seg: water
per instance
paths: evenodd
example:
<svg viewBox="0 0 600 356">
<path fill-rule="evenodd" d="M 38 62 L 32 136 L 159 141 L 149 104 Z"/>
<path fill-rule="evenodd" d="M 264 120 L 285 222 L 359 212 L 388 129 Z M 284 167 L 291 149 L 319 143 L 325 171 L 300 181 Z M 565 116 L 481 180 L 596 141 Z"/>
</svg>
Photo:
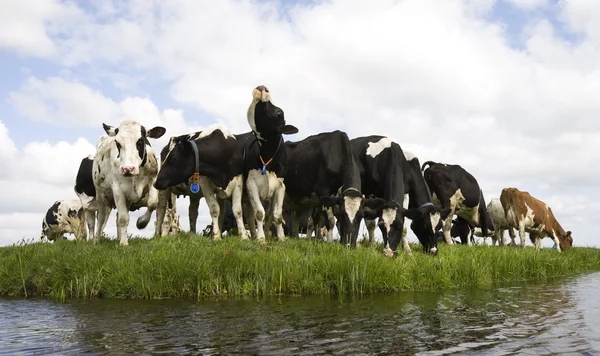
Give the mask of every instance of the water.
<svg viewBox="0 0 600 356">
<path fill-rule="evenodd" d="M 600 273 L 542 284 L 527 284 L 497 289 L 439 293 L 405 293 L 373 296 L 342 301 L 338 298 L 302 297 L 191 302 L 173 301 L 116 301 L 104 300 L 57 302 L 45 300 L 0 299 L 0 355 L 37 354 L 94 354 L 98 355 L 137 354 L 186 354 L 307 355 L 332 354 L 338 355 L 411 354 L 433 355 L 458 354 L 497 355 L 520 354 L 540 355 L 549 354 L 600 355 Z"/>
</svg>

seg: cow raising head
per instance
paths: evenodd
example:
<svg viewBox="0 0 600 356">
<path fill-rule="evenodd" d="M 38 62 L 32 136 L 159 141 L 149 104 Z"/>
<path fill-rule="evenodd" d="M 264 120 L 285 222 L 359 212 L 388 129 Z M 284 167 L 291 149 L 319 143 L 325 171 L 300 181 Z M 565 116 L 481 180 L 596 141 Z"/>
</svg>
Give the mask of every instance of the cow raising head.
<svg viewBox="0 0 600 356">
<path fill-rule="evenodd" d="M 253 98 L 247 113 L 248 122 L 252 130 L 259 139 L 264 139 L 270 136 L 277 136 L 281 134 L 294 134 L 299 131 L 295 126 L 286 124 L 283 110 L 272 103 L 270 93 L 267 87 L 261 85 L 255 88 L 252 93 Z"/>
<path fill-rule="evenodd" d="M 165 128 L 158 126 L 146 131 L 145 127 L 134 121 L 130 120 L 124 120 L 117 129 L 103 123 L 103 127 L 107 134 L 113 138 L 113 146 L 111 150 L 111 163 L 117 168 L 120 175 L 127 177 L 139 175 L 140 167 L 145 166 L 147 159 L 147 152 L 146 145 L 150 145 L 148 138 L 158 139 L 166 132 Z"/>
</svg>

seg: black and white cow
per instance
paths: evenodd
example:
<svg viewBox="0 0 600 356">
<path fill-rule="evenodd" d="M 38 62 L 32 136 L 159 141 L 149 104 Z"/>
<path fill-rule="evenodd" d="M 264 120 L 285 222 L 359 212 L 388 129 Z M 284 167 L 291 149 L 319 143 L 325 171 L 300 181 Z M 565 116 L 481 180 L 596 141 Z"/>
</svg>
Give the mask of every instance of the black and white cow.
<svg viewBox="0 0 600 356">
<path fill-rule="evenodd" d="M 147 131 L 145 127 L 133 120 L 125 120 L 116 128 L 103 123 L 103 127 L 108 137 L 99 143 L 93 162 L 93 180 L 96 192 L 97 208 L 97 226 L 94 242 L 98 243 L 112 209 L 117 208 L 117 237 L 122 245 L 128 245 L 127 229 L 129 222 L 129 211 L 132 205 L 148 207 L 146 213 L 137 220 L 136 226 L 141 229 L 146 227 L 158 203 L 158 191 L 153 186 L 160 168 L 160 162 L 153 149 L 148 142 L 148 138 L 161 138 L 167 130 L 163 127 L 157 126 Z"/>
<path fill-rule="evenodd" d="M 85 240 L 87 237 L 85 224 L 84 213 L 80 200 L 77 199 L 73 200 L 66 200 L 56 201 L 47 211 L 42 223 L 41 240 L 45 237 L 50 241 L 54 241 L 58 239 L 66 238 L 63 234 L 68 233 L 73 234 L 77 240 Z"/>
<path fill-rule="evenodd" d="M 286 124 L 283 110 L 272 103 L 270 92 L 264 85 L 255 88 L 252 93 L 252 100 L 247 111 L 247 117 L 249 125 L 255 138 L 244 149 L 244 180 L 245 188 L 249 202 L 246 207 L 248 211 L 248 221 L 252 236 L 256 236 L 261 243 L 265 242 L 264 224 L 265 220 L 265 211 L 262 201 L 270 200 L 273 219 L 279 241 L 284 239 L 282 208 L 285 195 L 284 179 L 286 172 L 287 155 L 284 143 L 283 134 L 294 134 L 299 131 L 295 126 Z"/>
<path fill-rule="evenodd" d="M 315 227 L 317 238 L 320 238 L 320 215 L 325 215 L 328 239 L 330 243 L 333 239 L 333 229 L 335 223 L 331 209 L 338 208 L 340 242 L 345 245 L 356 246 L 356 240 L 362 215 L 363 199 L 361 190 L 360 172 L 353 153 L 349 138 L 345 132 L 337 130 L 310 136 L 300 141 L 284 143 L 287 153 L 287 165 L 284 177 L 286 196 L 284 203 L 284 209 L 299 214 L 309 210 L 313 211 L 312 220 L 316 222 Z M 292 225 L 292 235 L 296 237 L 298 231 L 293 218 Z"/>
<path fill-rule="evenodd" d="M 442 220 L 444 220 L 443 231 L 445 242 L 452 245 L 454 242 L 451 236 L 452 219 L 455 214 L 461 217 L 472 227 L 480 227 L 484 235 L 488 237 L 488 231 L 494 231 L 493 223 L 488 213 L 483 193 L 476 179 L 468 172 L 459 165 L 451 165 L 430 161 L 426 161 L 422 166 L 423 175 L 431 192 L 435 203 L 440 207 Z M 467 238 L 467 244 L 471 246 L 471 239 Z"/>
<path fill-rule="evenodd" d="M 421 174 L 418 157 L 403 151 L 399 144 L 388 137 L 375 135 L 351 139 L 354 153 L 360 165 L 362 192 L 368 197 L 372 196 L 381 199 L 372 201 L 377 204 L 367 204 L 364 214 L 367 219 L 379 218 L 385 246 L 384 252 L 388 257 L 397 254 L 397 247 L 402 239 L 404 251 L 411 251 L 407 241 L 403 236 L 405 217 L 412 219 L 411 228 L 421 243 L 426 253 L 437 254 L 437 233 L 441 227 L 440 212 L 433 204 L 430 192 Z M 404 208 L 405 194 L 408 195 L 408 208 Z"/>
<path fill-rule="evenodd" d="M 189 224 L 191 233 L 196 233 L 196 227 L 200 201 L 203 196 L 201 189 L 196 192 L 192 192 L 190 182 L 189 180 L 177 185 L 159 191 L 159 203 L 157 207 L 157 229 L 155 235 L 159 236 L 163 233 L 158 228 L 164 224 L 165 215 L 168 211 L 167 198 L 171 193 L 178 197 L 183 196 L 189 197 L 190 201 L 188 209 Z M 160 153 L 161 161 L 161 165 L 162 167 L 168 154 L 175 146 L 174 139 L 185 136 L 186 135 L 180 136 L 172 136 L 169 140 L 168 144 L 164 146 Z M 197 139 L 202 132 L 200 131 L 187 134 L 186 140 Z"/>
<path fill-rule="evenodd" d="M 232 199 L 232 208 L 242 240 L 248 238 L 244 227 L 242 211 L 243 180 L 242 175 L 244 166 L 243 153 L 243 146 L 252 134 L 233 135 L 226 128 L 219 124 L 214 124 L 195 135 L 183 135 L 172 138 L 169 150 L 166 155 L 154 186 L 159 190 L 163 190 L 183 184 L 189 186 L 190 180 L 198 173 L 198 184 L 202 195 L 205 199 L 208 205 L 213 224 L 212 234 L 214 240 L 220 240 L 222 235 L 220 229 L 223 213 L 224 199 Z"/>
</svg>

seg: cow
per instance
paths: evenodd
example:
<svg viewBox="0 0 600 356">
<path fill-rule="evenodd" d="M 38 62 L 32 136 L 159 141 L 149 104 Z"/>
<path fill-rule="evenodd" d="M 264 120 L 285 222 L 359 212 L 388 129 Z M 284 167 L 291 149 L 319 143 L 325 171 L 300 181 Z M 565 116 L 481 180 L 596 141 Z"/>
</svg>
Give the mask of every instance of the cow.
<svg viewBox="0 0 600 356">
<path fill-rule="evenodd" d="M 313 210 L 312 220 L 316 222 L 315 227 L 317 238 L 320 238 L 320 216 L 324 217 L 329 242 L 333 241 L 333 230 L 335 223 L 332 212 L 333 207 L 338 209 L 340 241 L 343 245 L 355 247 L 358 230 L 362 216 L 361 210 L 363 203 L 361 190 L 360 172 L 353 153 L 349 138 L 345 132 L 336 130 L 309 136 L 303 140 L 292 142 L 285 142 L 285 147 L 287 154 L 286 170 L 284 175 L 285 189 L 284 209 L 294 214 L 301 214 Z M 292 219 L 292 236 L 297 237 L 298 231 L 296 224 L 299 219 Z"/>
<path fill-rule="evenodd" d="M 94 235 L 97 206 L 95 197 L 96 193 L 92 175 L 94 155 L 90 155 L 82 159 L 77 174 L 74 189 L 75 193 L 79 197 L 84 213 L 88 228 L 88 236 L 93 237 Z M 167 216 L 171 217 L 166 223 L 162 224 L 162 231 L 169 231 L 173 233 L 181 230 L 179 223 L 179 218 L 176 212 L 175 202 L 167 207 L 167 203 L 165 201 L 165 211 Z M 131 212 L 139 209 L 142 207 L 133 202 L 128 210 Z M 162 200 L 167 197 L 159 196 L 158 206 L 161 206 Z M 99 141 L 99 143 L 108 137 L 103 135 Z"/>
<path fill-rule="evenodd" d="M 504 231 L 507 230 L 511 239 L 511 244 L 515 246 L 515 235 L 514 231 L 510 226 L 506 217 L 505 211 L 499 198 L 492 198 L 488 204 L 487 209 L 490 216 L 492 220 L 494 227 L 494 233 L 492 236 L 492 245 L 495 245 L 497 242 L 500 246 L 504 246 Z M 475 234 L 478 235 L 477 227 L 475 230 Z"/>
<path fill-rule="evenodd" d="M 191 177 L 191 184 L 197 184 L 199 190 L 207 203 L 213 224 L 212 235 L 213 240 L 220 240 L 222 235 L 221 229 L 222 213 L 225 199 L 232 199 L 232 208 L 242 240 L 248 238 L 244 227 L 242 214 L 243 182 L 243 146 L 251 134 L 234 135 L 221 124 L 213 124 L 196 134 L 187 134 L 176 137 L 171 140 L 170 149 L 166 155 L 154 186 L 159 190 L 163 190 L 183 184 L 189 184 Z"/>
<path fill-rule="evenodd" d="M 246 205 L 248 209 L 249 225 L 253 238 L 255 236 L 260 243 L 266 243 L 264 230 L 265 210 L 261 201 L 270 200 L 273 220 L 279 241 L 285 239 L 283 228 L 283 217 L 282 213 L 286 187 L 284 183 L 284 179 L 286 172 L 287 152 L 283 137 L 284 134 L 294 134 L 299 131 L 295 126 L 286 124 L 284 113 L 281 108 L 273 104 L 269 89 L 263 85 L 259 85 L 252 92 L 252 100 L 247 111 L 247 120 L 255 139 L 251 139 L 249 145 L 245 146 L 243 152 L 244 184 L 247 198 L 250 202 Z"/>
<path fill-rule="evenodd" d="M 191 181 L 186 181 L 179 184 L 159 191 L 159 203 L 157 207 L 157 227 L 155 235 L 160 236 L 165 228 L 160 228 L 163 224 L 168 208 L 166 203 L 171 193 L 177 196 L 185 196 L 189 197 L 190 203 L 188 209 L 188 214 L 190 230 L 191 233 L 196 233 L 196 226 L 198 215 L 200 201 L 203 196 L 201 189 L 196 192 L 191 191 Z M 175 144 L 174 141 L 178 136 L 172 136 L 167 144 L 163 148 L 160 153 L 161 161 L 161 166 L 164 166 L 164 162 L 169 152 L 173 149 Z M 186 139 L 189 140 L 198 138 L 202 132 L 200 131 L 188 134 Z"/>
<path fill-rule="evenodd" d="M 402 237 L 404 229 L 405 217 L 412 219 L 411 228 L 419 240 L 425 252 L 429 254 L 437 255 L 437 232 L 441 228 L 440 213 L 437 207 L 433 204 L 431 195 L 421 173 L 418 158 L 412 153 L 403 151 L 400 145 L 388 137 L 376 135 L 355 138 L 350 141 L 361 172 L 362 193 L 369 197 L 380 198 L 370 200 L 371 204 L 366 204 L 364 215 L 366 219 L 371 219 L 379 218 L 384 241 L 384 255 L 389 256 L 397 256 L 397 248 L 401 240 L 405 251 L 410 252 L 410 247 L 406 239 Z M 405 195 L 408 194 L 408 205 L 405 209 Z M 367 225 L 374 226 L 371 221 Z"/>
<path fill-rule="evenodd" d="M 455 220 L 452 221 L 451 234 L 451 238 L 460 237 L 460 244 L 465 244 L 474 243 L 474 238 L 475 228 L 469 224 L 467 220 L 458 215 Z"/>
<path fill-rule="evenodd" d="M 529 232 L 531 241 L 538 250 L 541 246 L 541 239 L 545 237 L 550 237 L 554 242 L 557 247 L 559 252 L 572 247 L 573 240 L 571 231 L 565 231 L 556 219 L 550 207 L 542 201 L 535 198 L 525 191 L 521 191 L 513 187 L 502 189 L 500 200 L 504 210 L 509 229 L 515 228 L 519 230 L 520 244 L 521 248 L 525 246 L 525 232 Z"/>
<path fill-rule="evenodd" d="M 66 238 L 63 234 L 68 233 L 73 234 L 77 240 L 83 240 L 87 239 L 86 227 L 82 205 L 78 198 L 73 200 L 60 200 L 55 202 L 47 211 L 42 223 L 41 240 L 45 237 L 50 241 Z"/>
<path fill-rule="evenodd" d="M 136 225 L 139 230 L 146 227 L 158 203 L 158 192 L 153 185 L 156 179 L 160 166 L 160 162 L 147 138 L 157 139 L 163 136 L 166 131 L 165 127 L 157 126 L 147 131 L 144 126 L 133 120 L 125 120 L 117 127 L 113 127 L 103 123 L 103 127 L 108 137 L 99 143 L 93 162 L 93 181 L 96 192 L 97 208 L 97 225 L 94 242 L 99 243 L 111 210 L 117 208 L 117 238 L 122 246 L 128 245 L 127 229 L 129 222 L 129 210 L 134 205 L 147 207 L 146 213 L 138 219 Z"/>
<path fill-rule="evenodd" d="M 493 223 L 487 211 L 484 197 L 478 182 L 472 175 L 459 165 L 455 165 L 426 161 L 422 166 L 423 175 L 432 194 L 434 201 L 440 208 L 442 221 L 444 219 L 443 232 L 445 241 L 449 244 L 454 244 L 451 234 L 452 219 L 455 214 L 466 220 L 471 227 L 480 227 L 484 235 L 488 237 L 489 231 L 494 231 Z M 471 239 L 467 238 L 467 245 L 471 245 Z"/>
</svg>

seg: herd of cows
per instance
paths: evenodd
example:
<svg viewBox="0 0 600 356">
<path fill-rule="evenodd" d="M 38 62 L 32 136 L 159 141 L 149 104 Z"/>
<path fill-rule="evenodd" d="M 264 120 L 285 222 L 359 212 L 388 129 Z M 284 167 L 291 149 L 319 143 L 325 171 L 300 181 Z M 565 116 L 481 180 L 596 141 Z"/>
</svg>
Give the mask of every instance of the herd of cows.
<svg viewBox="0 0 600 356">
<path fill-rule="evenodd" d="M 295 142 L 285 141 L 283 135 L 298 133 L 298 128 L 286 123 L 283 110 L 272 102 L 269 90 L 263 85 L 252 90 L 252 101 L 246 113 L 251 132 L 233 134 L 220 124 L 212 125 L 202 131 L 171 137 L 158 157 L 149 140 L 161 138 L 167 130 L 159 126 L 148 130 L 136 121 L 126 120 L 117 127 L 102 124 L 106 134 L 97 141 L 96 154 L 83 158 L 77 174 L 74 189 L 78 199 L 57 201 L 47 212 L 42 224 L 42 239 L 54 240 L 72 232 L 78 239 L 92 239 L 99 242 L 112 209 L 116 209 L 117 238 L 122 246 L 128 244 L 129 211 L 145 208 L 145 213 L 137 219 L 136 227 L 145 229 L 156 209 L 155 237 L 181 230 L 175 208 L 176 196 L 189 196 L 190 231 L 195 233 L 200 199 L 204 197 L 213 222 L 204 231 L 217 241 L 225 230 L 236 229 L 241 239 L 253 238 L 264 244 L 266 229 L 282 241 L 286 236 L 297 237 L 302 232 L 321 240 L 325 234 L 329 242 L 333 241 L 333 228 L 337 227 L 342 245 L 355 247 L 361 221 L 365 220 L 370 242 L 374 243 L 374 232 L 377 225 L 382 232 L 385 256 L 395 256 L 401 242 L 404 251 L 410 251 L 406 236 L 405 219 L 411 220 L 410 226 L 426 253 L 437 254 L 437 242 L 455 244 L 454 237 L 460 237 L 460 243 L 471 245 L 474 234 L 491 238 L 494 244 L 504 245 L 503 230 L 508 230 L 513 246 L 515 242 L 514 228 L 519 230 L 520 246 L 525 246 L 525 232 L 537 249 L 543 237 L 550 237 L 559 251 L 572 247 L 572 233 L 563 229 L 545 203 L 516 188 L 503 188 L 499 199 L 495 198 L 486 205 L 482 190 L 474 177 L 460 166 L 427 161 L 421 165 L 418 158 L 388 137 L 374 135 L 350 139 L 342 130 L 320 133 Z"/>
</svg>

